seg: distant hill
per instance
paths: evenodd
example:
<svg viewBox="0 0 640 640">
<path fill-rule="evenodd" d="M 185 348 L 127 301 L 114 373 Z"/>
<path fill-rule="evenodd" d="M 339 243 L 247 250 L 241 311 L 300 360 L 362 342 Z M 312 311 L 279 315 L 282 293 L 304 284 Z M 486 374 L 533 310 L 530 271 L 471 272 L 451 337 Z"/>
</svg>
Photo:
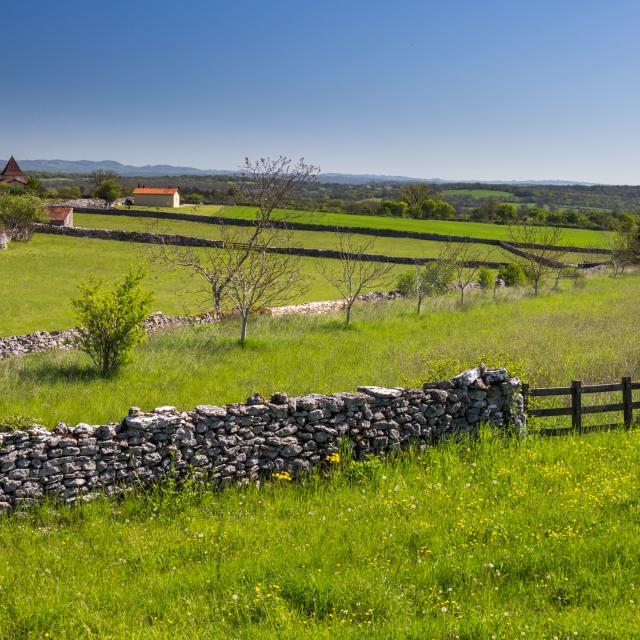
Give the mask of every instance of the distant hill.
<svg viewBox="0 0 640 640">
<path fill-rule="evenodd" d="M 236 175 L 240 172 L 236 170 L 212 169 L 200 169 L 192 167 L 165 165 L 147 165 L 141 166 L 127 165 L 113 160 L 95 161 L 83 160 L 38 159 L 34 160 L 19 160 L 19 164 L 26 173 L 31 172 L 57 174 L 89 174 L 94 171 L 101 170 L 113 171 L 124 177 L 194 176 L 215 175 Z M 414 182 L 426 182 L 435 184 L 454 183 L 499 184 L 524 185 L 555 185 L 559 186 L 572 185 L 590 186 L 595 183 L 561 180 L 526 180 L 520 181 L 490 180 L 486 181 L 470 180 L 446 180 L 439 178 L 419 178 L 402 176 L 367 174 L 324 173 L 318 177 L 323 182 L 358 185 L 378 182 L 391 183 Z M 3 165 L 7 161 L 0 161 Z"/>
</svg>

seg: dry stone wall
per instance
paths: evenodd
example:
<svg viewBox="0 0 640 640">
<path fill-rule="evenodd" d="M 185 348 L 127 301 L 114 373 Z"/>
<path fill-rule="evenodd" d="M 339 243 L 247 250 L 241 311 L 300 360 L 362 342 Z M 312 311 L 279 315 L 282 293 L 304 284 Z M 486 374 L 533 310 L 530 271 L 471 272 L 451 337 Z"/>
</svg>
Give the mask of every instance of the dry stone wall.
<svg viewBox="0 0 640 640">
<path fill-rule="evenodd" d="M 180 411 L 172 407 L 160 407 L 147 414 L 134 407 L 121 423 L 100 425 L 78 424 L 74 429 L 60 423 L 52 432 L 40 427 L 0 434 L 0 512 L 50 497 L 69 502 L 122 492 L 134 487 L 148 486 L 173 476 L 178 482 L 190 476 L 205 478 L 215 486 L 256 481 L 285 470 L 294 477 L 324 463 L 345 442 L 358 458 L 414 445 L 429 446 L 446 436 L 476 431 L 483 422 L 524 434 L 525 422 L 520 382 L 502 369 L 487 369 L 482 365 L 443 382 L 428 384 L 419 389 L 360 387 L 356 393 L 315 394 L 290 398 L 284 393 L 276 393 L 267 401 L 256 394 L 245 403 L 222 406 L 201 405 L 190 411 Z"/>
</svg>

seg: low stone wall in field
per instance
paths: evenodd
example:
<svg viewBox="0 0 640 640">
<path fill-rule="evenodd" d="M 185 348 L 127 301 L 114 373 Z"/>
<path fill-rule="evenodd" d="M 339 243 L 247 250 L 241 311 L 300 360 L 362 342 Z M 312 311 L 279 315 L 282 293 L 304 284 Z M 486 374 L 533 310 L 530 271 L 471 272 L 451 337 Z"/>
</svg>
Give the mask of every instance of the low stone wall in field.
<svg viewBox="0 0 640 640">
<path fill-rule="evenodd" d="M 522 434 L 526 428 L 520 381 L 501 369 L 488 369 L 481 365 L 447 381 L 430 384 L 418 389 L 359 387 L 358 391 L 290 398 L 284 393 L 274 393 L 268 401 L 256 394 L 245 403 L 222 406 L 201 405 L 190 411 L 180 411 L 172 407 L 160 407 L 147 414 L 133 407 L 121 423 L 100 425 L 78 424 L 74 429 L 60 423 L 52 432 L 40 426 L 24 431 L 0 433 L 0 512 L 50 496 L 70 503 L 100 494 L 115 494 L 138 486 L 149 486 L 172 476 L 179 481 L 193 475 L 206 478 L 215 486 L 261 480 L 277 472 L 287 472 L 293 477 L 322 464 L 342 446 L 350 446 L 357 458 L 415 445 L 433 445 L 446 436 L 476 431 L 484 422 Z"/>
<path fill-rule="evenodd" d="M 0 338 L 0 360 L 53 349 L 68 350 L 75 348 L 75 341 L 78 334 L 76 328 L 59 331 L 39 331 L 28 334 Z M 204 313 L 191 316 L 168 316 L 159 311 L 146 318 L 145 327 L 148 333 L 197 324 L 214 324 L 223 318 L 210 313 Z M 332 300 L 266 308 L 262 310 L 262 314 L 275 316 L 294 315 L 317 315 L 342 310 L 346 303 L 342 300 Z M 359 302 L 379 302 L 399 299 L 403 296 L 397 291 L 390 292 L 374 292 L 366 293 L 358 297 Z"/>
<path fill-rule="evenodd" d="M 359 234 L 382 237 L 406 238 L 436 241 L 470 242 L 494 246 L 500 246 L 500 240 L 496 239 L 472 237 L 463 235 L 450 235 L 394 229 L 386 229 L 371 227 L 352 227 L 306 223 L 301 223 L 294 220 L 288 221 L 280 221 L 276 220 L 271 222 L 273 227 L 285 229 L 324 232 L 333 232 Z M 75 208 L 78 213 L 91 213 L 99 215 L 120 216 L 143 218 L 175 220 L 206 223 L 210 224 L 249 227 L 255 226 L 255 220 L 211 215 L 203 215 L 164 211 L 151 211 L 136 209 L 122 209 L 84 206 Z M 603 254 L 609 253 L 608 249 L 572 247 L 572 246 L 563 247 L 563 252 L 569 252 Z M 540 248 L 544 245 L 528 245 Z"/>
<path fill-rule="evenodd" d="M 35 232 L 85 238 L 178 246 L 221 248 L 225 245 L 223 241 L 182 235 L 147 232 L 64 227 L 47 224 L 38 224 L 35 228 Z M 273 246 L 265 248 L 265 252 L 275 254 L 282 254 L 325 259 L 340 259 L 343 254 L 338 250 L 297 247 L 278 247 Z M 379 254 L 359 253 L 351 255 L 352 259 L 362 261 L 407 265 L 424 264 L 435 261 L 435 258 L 417 258 Z M 469 262 L 469 266 L 482 265 L 491 268 L 498 268 L 508 263 L 481 260 Z"/>
</svg>

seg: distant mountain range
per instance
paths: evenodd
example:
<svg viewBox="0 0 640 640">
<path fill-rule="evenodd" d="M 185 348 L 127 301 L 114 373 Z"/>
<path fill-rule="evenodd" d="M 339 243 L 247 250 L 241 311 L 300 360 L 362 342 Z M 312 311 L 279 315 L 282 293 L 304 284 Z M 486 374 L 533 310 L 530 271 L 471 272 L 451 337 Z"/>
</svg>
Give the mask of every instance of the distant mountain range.
<svg viewBox="0 0 640 640">
<path fill-rule="evenodd" d="M 65 160 L 55 159 L 51 160 L 38 159 L 34 160 L 19 160 L 20 167 L 27 173 L 31 172 L 59 174 L 71 173 L 76 174 L 89 174 L 94 171 L 101 170 L 112 171 L 124 177 L 186 176 L 223 175 L 236 175 L 240 172 L 236 170 L 210 169 L 206 170 L 191 167 L 167 165 L 155 165 L 133 166 L 110 160 L 99 161 L 79 160 Z M 591 186 L 596 183 L 561 180 L 523 180 L 519 181 L 495 180 L 446 180 L 438 178 L 416 178 L 404 176 L 365 174 L 323 173 L 318 178 L 324 182 L 351 184 L 367 184 L 373 182 L 425 182 L 437 184 L 454 183 L 508 184 L 517 185 L 556 185 L 560 186 L 573 185 Z M 3 166 L 5 161 L 0 161 Z"/>
</svg>

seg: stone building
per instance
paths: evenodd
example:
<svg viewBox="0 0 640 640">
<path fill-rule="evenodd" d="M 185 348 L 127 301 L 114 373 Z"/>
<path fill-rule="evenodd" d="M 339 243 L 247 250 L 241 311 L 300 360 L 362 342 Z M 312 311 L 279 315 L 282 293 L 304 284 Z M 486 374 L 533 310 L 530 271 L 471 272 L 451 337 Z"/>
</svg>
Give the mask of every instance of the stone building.
<svg viewBox="0 0 640 640">
<path fill-rule="evenodd" d="M 74 209 L 71 207 L 60 205 L 49 205 L 47 208 L 48 224 L 66 227 L 73 227 L 73 215 Z"/>
<path fill-rule="evenodd" d="M 157 207 L 168 207 L 175 208 L 180 207 L 180 196 L 178 188 L 152 188 L 138 187 L 133 190 L 132 195 L 135 205 Z"/>
</svg>

